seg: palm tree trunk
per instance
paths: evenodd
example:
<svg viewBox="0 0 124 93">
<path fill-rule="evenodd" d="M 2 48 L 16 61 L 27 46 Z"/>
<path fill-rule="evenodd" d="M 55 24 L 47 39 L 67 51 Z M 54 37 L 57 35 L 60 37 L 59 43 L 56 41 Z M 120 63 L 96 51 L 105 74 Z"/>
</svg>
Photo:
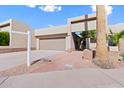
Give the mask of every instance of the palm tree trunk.
<svg viewBox="0 0 124 93">
<path fill-rule="evenodd" d="M 106 19 L 105 6 L 103 5 L 98 5 L 96 6 L 97 12 L 96 11 L 97 20 L 96 26 L 98 27 L 96 27 L 97 31 L 97 36 L 96 51 L 95 60 L 93 62 L 100 66 L 100 67 L 105 68 L 110 68 L 109 59 L 108 53 L 107 42 L 106 35 L 107 37 L 107 26 L 106 22 L 107 24 Z"/>
</svg>

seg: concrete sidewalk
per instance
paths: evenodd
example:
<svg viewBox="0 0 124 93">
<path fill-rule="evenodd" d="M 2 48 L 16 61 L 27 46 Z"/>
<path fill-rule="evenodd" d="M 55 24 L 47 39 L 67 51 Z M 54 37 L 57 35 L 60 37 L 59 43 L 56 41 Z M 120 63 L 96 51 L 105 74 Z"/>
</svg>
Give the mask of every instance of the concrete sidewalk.
<svg viewBox="0 0 124 93">
<path fill-rule="evenodd" d="M 27 75 L 16 76 L 8 77 L 1 77 L 0 80 L 0 87 L 4 87 L 3 88 L 7 87 L 12 88 L 16 87 L 21 88 L 54 88 L 98 88 L 96 87 L 105 88 L 109 88 L 107 87 L 114 88 L 120 88 L 124 87 L 124 69 L 112 69 L 108 70 L 98 69 L 81 69 L 77 70 L 72 70 L 56 71 L 50 72 L 38 73 Z"/>
<path fill-rule="evenodd" d="M 20 51 L 22 52 L 18 52 L 6 53 L 0 54 L 0 71 L 3 70 L 14 67 L 15 66 L 26 63 L 26 56 L 27 52 L 25 51 Z M 31 57 L 32 59 L 30 60 L 34 61 L 38 59 L 48 57 L 46 58 L 54 56 L 56 56 L 54 55 L 62 53 L 65 51 L 61 51 L 49 50 L 39 50 L 37 51 L 35 50 L 31 52 Z"/>
</svg>

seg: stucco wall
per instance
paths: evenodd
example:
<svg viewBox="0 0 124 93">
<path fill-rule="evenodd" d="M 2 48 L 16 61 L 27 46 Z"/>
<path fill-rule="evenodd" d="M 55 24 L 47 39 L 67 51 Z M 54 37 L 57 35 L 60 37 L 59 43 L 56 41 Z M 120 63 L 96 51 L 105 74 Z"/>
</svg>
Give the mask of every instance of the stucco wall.
<svg viewBox="0 0 124 93">
<path fill-rule="evenodd" d="M 46 28 L 38 29 L 35 30 L 35 36 L 45 35 L 49 35 L 58 34 L 67 33 L 68 25 L 62 25 L 60 26 L 50 27 Z"/>
<path fill-rule="evenodd" d="M 85 16 L 79 16 L 77 17 L 69 18 L 67 21 L 68 24 L 59 26 L 55 26 L 46 28 L 38 29 L 35 30 L 35 36 L 42 35 L 58 34 L 64 33 L 68 33 L 68 30 L 70 26 L 69 27 L 69 23 L 73 21 L 85 19 Z M 71 24 L 71 32 L 85 31 L 85 26 L 84 22 L 79 23 Z M 94 21 L 89 21 L 87 22 L 88 26 L 88 30 L 92 30 L 96 29 L 96 20 L 92 20 Z M 88 18 L 95 17 L 96 17 L 96 14 L 90 14 L 89 13 Z"/>
<path fill-rule="evenodd" d="M 77 17 L 69 18 L 68 21 L 68 23 L 71 23 L 71 30 L 72 32 L 85 31 L 86 30 L 85 27 L 85 23 L 87 23 L 88 30 L 92 30 L 96 29 L 96 20 L 94 20 L 88 19 L 92 21 L 89 21 L 85 22 L 87 21 L 83 22 L 75 23 L 72 24 L 71 22 L 82 20 L 86 20 L 86 16 L 79 16 Z M 96 14 L 89 14 L 88 13 L 87 18 L 95 18 L 96 16 Z"/>
<path fill-rule="evenodd" d="M 36 41 L 34 35 L 34 31 L 29 28 L 29 26 L 23 23 L 19 22 L 15 20 L 11 20 L 11 30 L 14 31 L 24 32 L 31 31 L 32 35 L 32 48 L 36 48 L 35 47 L 36 42 L 35 44 Z M 26 48 L 27 46 L 27 36 L 26 35 L 16 34 L 12 33 L 11 36 L 11 46 L 9 47 L 18 48 Z"/>
<path fill-rule="evenodd" d="M 11 29 L 15 31 L 28 32 L 26 31 L 30 30 L 29 26 L 24 23 L 14 20 L 11 20 Z"/>
<path fill-rule="evenodd" d="M 11 46 L 9 47 L 16 48 L 27 48 L 27 35 L 18 34 L 12 33 L 11 36 Z M 34 48 L 36 48 L 36 38 L 32 35 L 31 43 L 31 47 Z"/>
<path fill-rule="evenodd" d="M 9 47 L 16 48 L 26 48 L 27 46 L 27 39 L 26 35 L 24 35 L 12 33 L 11 36 L 11 46 Z"/>
<path fill-rule="evenodd" d="M 32 37 L 31 42 L 32 48 L 36 48 L 36 39 L 34 35 L 34 31 L 32 29 Z"/>
</svg>

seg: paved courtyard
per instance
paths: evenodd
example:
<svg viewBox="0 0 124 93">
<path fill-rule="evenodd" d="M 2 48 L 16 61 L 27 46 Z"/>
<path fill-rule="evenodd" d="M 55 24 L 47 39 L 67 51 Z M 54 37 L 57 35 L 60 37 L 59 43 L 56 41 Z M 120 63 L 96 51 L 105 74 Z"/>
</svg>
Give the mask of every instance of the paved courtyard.
<svg viewBox="0 0 124 93">
<path fill-rule="evenodd" d="M 16 52 L 8 53 L 0 54 L 0 71 L 6 69 L 11 68 L 17 66 L 21 64 L 25 64 L 26 62 L 26 51 L 21 51 L 23 52 Z M 32 51 L 31 55 L 32 59 L 30 60 L 34 61 L 41 58 L 46 58 L 51 57 L 57 54 L 62 53 L 64 52 L 62 51 L 57 51 L 53 50 L 55 51 L 49 50 L 39 50 L 41 51 L 37 50 L 39 51 Z"/>
<path fill-rule="evenodd" d="M 29 67 L 26 66 L 26 52 L 17 52 L 2 54 L 0 54 L 0 87 L 3 88 L 13 88 L 17 87 L 22 88 L 28 87 L 44 88 L 70 88 L 103 88 L 103 87 L 107 88 L 109 87 L 120 88 L 124 87 L 124 63 L 122 62 L 116 62 L 120 65 L 116 67 L 118 68 L 110 69 L 101 69 L 95 65 L 90 61 L 82 59 L 83 53 L 84 52 L 79 52 L 77 51 L 69 53 L 61 51 L 46 51 L 40 50 L 42 51 L 32 51 L 32 61 L 37 59 L 40 58 L 47 58 L 39 61 Z M 51 62 L 47 62 L 49 61 L 45 59 L 49 59 L 49 58 L 53 61 Z M 122 65 L 121 67 L 119 66 Z"/>
<path fill-rule="evenodd" d="M 23 88 L 109 88 L 120 88 L 124 87 L 124 69 L 111 69 L 107 70 L 99 69 L 93 69 L 88 68 L 90 69 L 83 69 L 73 70 L 55 71 L 50 72 L 38 73 L 27 75 L 12 76 L 6 77 L 0 77 L 0 87 L 3 88 L 9 87 L 10 88 L 16 88 L 14 87 Z"/>
<path fill-rule="evenodd" d="M 69 53 L 71 52 L 67 53 L 69 52 L 61 52 L 61 53 L 59 52 L 58 54 L 50 56 L 50 57 L 47 56 L 43 57 L 41 56 L 42 59 L 36 62 L 29 67 L 27 67 L 26 63 L 23 63 L 19 65 L 17 65 L 8 69 L 2 70 L 0 72 L 0 76 L 13 76 L 17 75 L 28 74 L 42 72 L 57 71 L 72 69 L 88 68 L 98 68 L 97 66 L 93 64 L 90 60 L 83 59 L 82 57 L 84 52 L 80 51 L 72 51 L 74 52 Z M 43 58 L 47 57 L 46 58 L 46 59 Z"/>
</svg>

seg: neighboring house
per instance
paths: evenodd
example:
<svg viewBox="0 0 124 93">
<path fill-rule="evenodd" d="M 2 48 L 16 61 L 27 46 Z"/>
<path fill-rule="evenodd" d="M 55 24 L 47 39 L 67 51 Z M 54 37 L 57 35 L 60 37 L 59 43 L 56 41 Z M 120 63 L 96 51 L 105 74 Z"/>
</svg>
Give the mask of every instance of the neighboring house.
<svg viewBox="0 0 124 93">
<path fill-rule="evenodd" d="M 31 31 L 33 32 L 27 25 L 23 23 L 13 19 L 10 19 L 10 20 L 3 22 L 0 23 L 0 31 L 6 31 L 10 33 L 10 41 L 9 46 L 0 46 L 0 48 L 26 48 L 27 46 L 27 36 L 25 35 L 20 34 L 12 33 L 12 31 L 24 32 Z M 31 46 L 34 47 L 34 45 Z M 33 39 L 34 41 L 34 36 Z"/>
</svg>

